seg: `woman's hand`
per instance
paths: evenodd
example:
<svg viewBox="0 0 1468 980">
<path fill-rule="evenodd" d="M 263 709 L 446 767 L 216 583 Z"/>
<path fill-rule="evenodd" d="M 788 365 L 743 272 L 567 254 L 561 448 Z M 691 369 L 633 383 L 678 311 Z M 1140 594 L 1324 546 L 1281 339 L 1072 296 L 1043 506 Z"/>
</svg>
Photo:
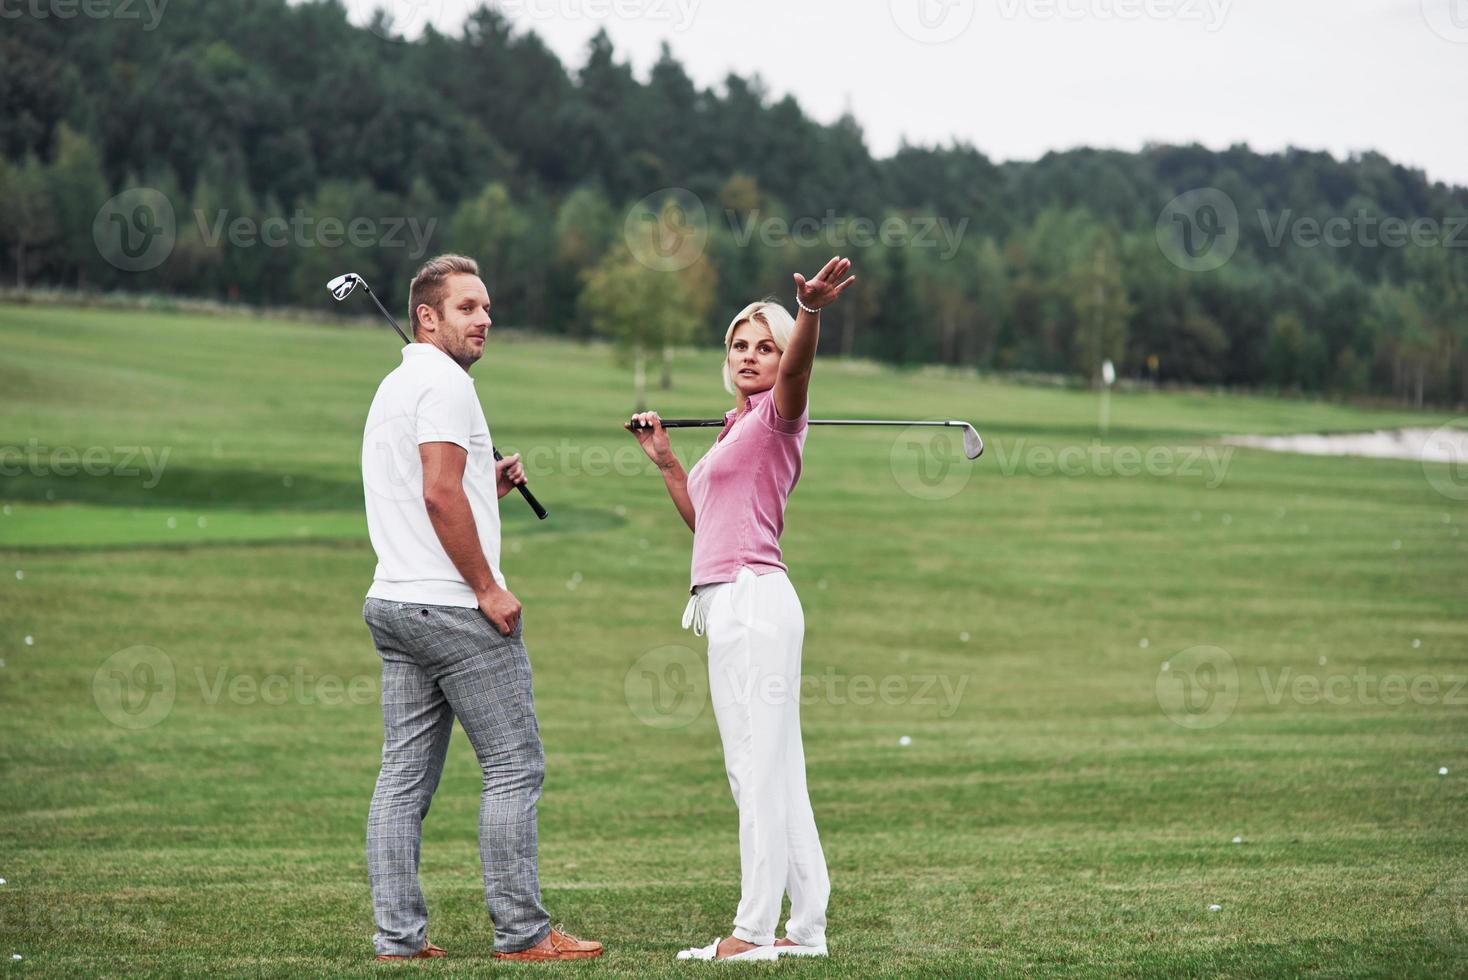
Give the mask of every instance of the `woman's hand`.
<svg viewBox="0 0 1468 980">
<path fill-rule="evenodd" d="M 852 264 L 849 259 L 834 256 L 812 280 L 806 280 L 799 272 L 794 275 L 798 301 L 805 307 L 818 310 L 832 303 L 847 288 L 856 281 L 856 276 L 846 276 Z"/>
<path fill-rule="evenodd" d="M 667 432 L 657 412 L 642 412 L 634 415 L 624 426 L 632 432 L 647 455 L 658 467 L 671 498 L 680 515 L 690 530 L 695 530 L 696 514 L 687 489 L 687 477 L 672 450 Z M 648 427 L 642 428 L 632 428 L 639 423 Z"/>
<path fill-rule="evenodd" d="M 676 460 L 672 451 L 667 431 L 662 425 L 658 412 L 644 412 L 636 414 L 623 426 L 632 432 L 647 455 L 660 469 L 668 469 Z M 643 428 L 632 428 L 637 422 L 649 427 Z"/>
<path fill-rule="evenodd" d="M 798 303 L 801 308 L 796 318 L 790 341 L 782 353 L 774 393 L 776 412 L 781 419 L 797 420 L 805 413 L 808 403 L 808 391 L 820 330 L 819 310 L 833 302 L 842 292 L 856 281 L 854 276 L 847 276 L 852 263 L 847 259 L 838 256 L 830 259 L 815 277 L 809 281 L 797 272 L 794 276 Z"/>
</svg>

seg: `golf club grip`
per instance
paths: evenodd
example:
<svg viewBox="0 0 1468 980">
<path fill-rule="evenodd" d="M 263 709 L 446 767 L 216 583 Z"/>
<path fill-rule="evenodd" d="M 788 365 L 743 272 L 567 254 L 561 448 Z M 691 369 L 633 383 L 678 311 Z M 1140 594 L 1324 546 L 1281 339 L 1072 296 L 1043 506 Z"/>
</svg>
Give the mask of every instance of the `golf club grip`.
<svg viewBox="0 0 1468 980">
<path fill-rule="evenodd" d="M 724 417 L 717 419 L 660 419 L 663 428 L 702 427 L 722 426 L 726 424 Z M 643 425 L 635 425 L 633 429 L 641 429 L 650 427 Z"/>
<path fill-rule="evenodd" d="M 540 520 L 545 520 L 548 516 L 548 512 L 538 501 L 525 483 L 516 484 L 516 487 Z M 498 449 L 494 449 L 494 458 L 498 461 L 504 458 Z"/>
</svg>

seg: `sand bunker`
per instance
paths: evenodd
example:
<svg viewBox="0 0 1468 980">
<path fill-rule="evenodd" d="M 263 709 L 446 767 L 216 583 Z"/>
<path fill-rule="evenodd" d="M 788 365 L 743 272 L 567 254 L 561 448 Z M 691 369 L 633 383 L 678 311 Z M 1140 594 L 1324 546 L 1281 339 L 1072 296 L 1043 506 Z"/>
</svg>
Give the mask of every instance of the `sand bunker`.
<svg viewBox="0 0 1468 980">
<path fill-rule="evenodd" d="M 1225 444 L 1276 451 L 1315 455 L 1407 459 L 1431 462 L 1460 463 L 1468 459 L 1468 430 L 1445 427 L 1435 429 L 1415 428 L 1358 433 L 1320 434 L 1303 434 L 1279 436 L 1233 436 L 1222 439 Z"/>
</svg>

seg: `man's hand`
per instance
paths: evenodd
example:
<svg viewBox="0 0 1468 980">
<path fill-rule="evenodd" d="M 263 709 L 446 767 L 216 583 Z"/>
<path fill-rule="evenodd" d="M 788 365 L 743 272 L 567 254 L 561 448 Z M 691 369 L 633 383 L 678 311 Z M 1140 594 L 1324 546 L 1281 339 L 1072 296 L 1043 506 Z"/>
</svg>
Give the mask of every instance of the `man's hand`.
<svg viewBox="0 0 1468 980">
<path fill-rule="evenodd" d="M 513 633 L 518 625 L 521 617 L 522 605 L 509 590 L 497 586 L 477 593 L 478 609 L 496 628 L 501 634 L 507 636 Z"/>
<path fill-rule="evenodd" d="M 526 483 L 526 475 L 520 460 L 520 454 L 516 453 L 496 462 L 497 497 L 502 498 L 517 486 Z"/>
</svg>

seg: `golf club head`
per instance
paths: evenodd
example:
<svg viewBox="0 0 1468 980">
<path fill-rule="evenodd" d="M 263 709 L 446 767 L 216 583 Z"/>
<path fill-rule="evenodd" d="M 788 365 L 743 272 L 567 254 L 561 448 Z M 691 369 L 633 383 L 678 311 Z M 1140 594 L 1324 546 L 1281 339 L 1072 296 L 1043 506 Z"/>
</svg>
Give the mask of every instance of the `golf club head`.
<svg viewBox="0 0 1468 980">
<path fill-rule="evenodd" d="M 360 281 L 360 277 L 354 273 L 348 273 L 331 279 L 327 286 L 335 300 L 339 302 L 344 300 L 353 292 Z"/>
<path fill-rule="evenodd" d="M 984 446 L 983 441 L 976 429 L 970 424 L 959 421 L 952 421 L 949 425 L 961 426 L 963 430 L 964 451 L 967 458 L 971 460 L 976 459 L 982 454 Z"/>
</svg>

